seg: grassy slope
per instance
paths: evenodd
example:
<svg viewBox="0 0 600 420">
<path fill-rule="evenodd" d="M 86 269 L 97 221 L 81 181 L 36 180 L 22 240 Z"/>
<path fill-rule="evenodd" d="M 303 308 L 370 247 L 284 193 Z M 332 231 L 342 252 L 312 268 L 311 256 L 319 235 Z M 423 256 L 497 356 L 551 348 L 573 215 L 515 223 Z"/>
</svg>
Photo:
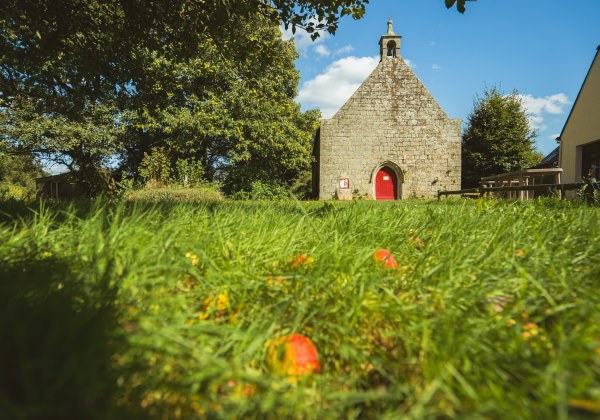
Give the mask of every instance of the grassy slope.
<svg viewBox="0 0 600 420">
<path fill-rule="evenodd" d="M 449 201 L 441 202 L 408 201 L 393 203 L 256 203 L 204 202 L 154 205 L 87 204 L 38 210 L 35 217 L 26 209 L 5 207 L 5 212 L 21 216 L 21 221 L 0 224 L 0 303 L 7 315 L 0 320 L 0 333 L 10 345 L 2 347 L 0 410 L 17 418 L 43 413 L 58 417 L 110 417 L 337 418 L 566 418 L 573 415 L 595 418 L 600 410 L 600 370 L 599 347 L 600 210 L 560 201 L 524 202 Z M 297 382 L 269 374 L 264 363 L 267 340 L 293 331 L 312 338 L 321 357 L 322 374 Z M 401 267 L 397 271 L 380 268 L 370 258 L 378 247 L 390 249 Z M 287 261 L 305 253 L 315 261 L 295 267 Z"/>
</svg>

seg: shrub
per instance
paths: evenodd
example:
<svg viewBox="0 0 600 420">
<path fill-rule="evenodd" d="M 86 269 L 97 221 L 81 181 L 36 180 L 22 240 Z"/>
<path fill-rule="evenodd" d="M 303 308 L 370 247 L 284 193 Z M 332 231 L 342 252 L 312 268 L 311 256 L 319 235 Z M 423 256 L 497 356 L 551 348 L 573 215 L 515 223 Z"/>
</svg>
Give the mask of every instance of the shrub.
<svg viewBox="0 0 600 420">
<path fill-rule="evenodd" d="M 267 200 L 272 201 L 285 200 L 289 198 L 289 194 L 287 188 L 274 182 L 255 180 L 250 185 L 250 190 L 242 190 L 237 192 L 232 195 L 232 198 L 239 200 Z"/>
<path fill-rule="evenodd" d="M 195 187 L 200 186 L 204 181 L 205 172 L 201 161 L 191 158 L 189 159 L 179 159 L 175 161 L 172 180 L 180 185 Z"/>
<path fill-rule="evenodd" d="M 35 191 L 34 189 L 21 186 L 13 184 L 0 184 L 0 199 L 4 200 L 8 199 L 23 200 L 27 200 L 31 199 L 35 197 Z"/>
<path fill-rule="evenodd" d="M 168 155 L 169 151 L 165 151 L 163 147 L 153 147 L 150 155 L 144 152 L 144 157 L 138 169 L 140 178 L 144 184 L 148 183 L 158 185 L 160 186 L 165 185 L 169 182 L 170 166 Z"/>
</svg>

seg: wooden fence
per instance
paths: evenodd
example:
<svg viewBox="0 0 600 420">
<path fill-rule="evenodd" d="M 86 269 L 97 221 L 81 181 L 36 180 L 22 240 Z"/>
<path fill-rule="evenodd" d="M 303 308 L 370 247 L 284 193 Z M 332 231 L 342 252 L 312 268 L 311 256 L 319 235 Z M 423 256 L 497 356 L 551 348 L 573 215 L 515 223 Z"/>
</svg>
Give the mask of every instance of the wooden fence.
<svg viewBox="0 0 600 420">
<path fill-rule="evenodd" d="M 462 195 L 483 197 L 488 194 L 493 193 L 498 193 L 501 195 L 512 192 L 522 192 L 529 191 L 548 192 L 553 193 L 562 198 L 564 197 L 564 191 L 571 190 L 579 190 L 586 186 L 590 186 L 597 191 L 600 190 L 600 183 L 596 182 L 592 183 L 581 183 L 559 184 L 547 184 L 529 185 L 517 186 L 495 187 L 481 187 L 452 191 L 446 191 L 438 190 L 438 201 L 443 197 L 441 196 L 456 195 Z M 524 198 L 521 194 L 522 200 Z"/>
</svg>

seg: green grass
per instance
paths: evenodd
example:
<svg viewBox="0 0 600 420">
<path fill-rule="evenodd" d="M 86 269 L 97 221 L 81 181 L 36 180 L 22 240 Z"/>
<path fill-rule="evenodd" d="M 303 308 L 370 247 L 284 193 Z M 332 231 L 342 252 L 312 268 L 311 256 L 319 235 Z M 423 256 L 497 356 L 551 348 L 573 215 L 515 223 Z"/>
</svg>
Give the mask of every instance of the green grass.
<svg viewBox="0 0 600 420">
<path fill-rule="evenodd" d="M 0 338 L 0 412 L 11 418 L 339 418 L 414 419 L 445 418 L 536 419 L 597 418 L 600 414 L 600 209 L 573 202 L 552 200 L 523 202 L 497 201 L 406 201 L 398 202 L 282 202 L 278 203 L 207 201 L 188 203 L 95 202 L 34 204 L 31 209 L 18 202 L 4 202 L 0 230 Z M 318 348 L 322 373 L 295 381 L 270 373 L 265 360 L 268 340 L 293 332 L 308 336 Z M 400 266 L 397 270 L 384 269 L 372 260 L 374 250 L 388 248 Z M 305 253 L 315 261 L 295 267 L 287 261 Z M 213 301 L 224 295 L 228 301 L 219 307 Z M 284 281 L 268 282 L 281 275 Z"/>
<path fill-rule="evenodd" d="M 222 200 L 222 195 L 218 190 L 211 186 L 204 186 L 191 188 L 189 187 L 173 186 L 133 189 L 124 193 L 124 199 L 132 201 L 139 201 L 156 202 L 165 201 L 176 202 L 189 201 Z"/>
</svg>

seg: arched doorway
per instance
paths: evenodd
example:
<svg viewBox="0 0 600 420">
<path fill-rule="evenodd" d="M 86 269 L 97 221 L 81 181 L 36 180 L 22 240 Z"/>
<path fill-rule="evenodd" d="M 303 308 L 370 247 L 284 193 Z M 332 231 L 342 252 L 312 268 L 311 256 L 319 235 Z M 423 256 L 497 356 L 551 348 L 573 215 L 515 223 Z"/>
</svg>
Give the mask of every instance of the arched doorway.
<svg viewBox="0 0 600 420">
<path fill-rule="evenodd" d="M 398 179 L 395 172 L 390 167 L 384 166 L 379 169 L 376 175 L 375 180 L 375 196 L 376 200 L 396 200 L 398 197 Z"/>
</svg>

